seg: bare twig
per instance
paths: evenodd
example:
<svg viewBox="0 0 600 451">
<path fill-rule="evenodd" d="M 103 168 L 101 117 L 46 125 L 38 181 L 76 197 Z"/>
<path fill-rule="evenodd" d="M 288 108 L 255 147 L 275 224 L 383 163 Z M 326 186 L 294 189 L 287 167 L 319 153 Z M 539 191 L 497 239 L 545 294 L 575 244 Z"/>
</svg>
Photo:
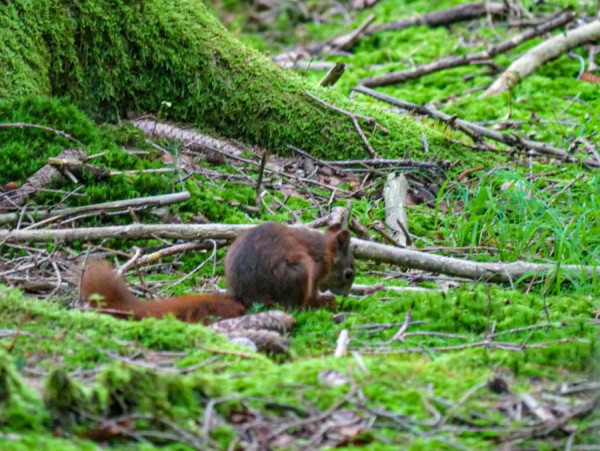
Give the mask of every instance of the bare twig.
<svg viewBox="0 0 600 451">
<path fill-rule="evenodd" d="M 382 31 L 393 31 L 400 30 L 417 25 L 426 25 L 430 27 L 446 26 L 454 23 L 476 19 L 488 15 L 500 17 L 506 16 L 507 10 L 506 4 L 501 2 L 496 2 L 484 1 L 464 4 L 426 14 L 385 23 L 378 24 L 371 27 L 367 30 L 367 34 L 371 34 Z"/>
<path fill-rule="evenodd" d="M 266 149 L 261 157 L 258 176 L 256 183 L 255 192 L 255 204 L 257 208 L 260 207 L 260 196 L 262 181 L 263 179 L 265 166 L 267 161 L 269 152 Z"/>
<path fill-rule="evenodd" d="M 350 340 L 348 330 L 344 328 L 340 333 L 337 340 L 336 348 L 334 353 L 334 357 L 339 358 L 345 356 L 347 351 L 347 347 Z"/>
<path fill-rule="evenodd" d="M 379 129 L 383 134 L 388 135 L 389 131 L 385 127 L 380 124 L 372 117 L 362 115 L 350 112 L 333 105 L 319 98 L 308 91 L 305 91 L 305 94 L 317 102 L 321 104 L 350 118 L 362 119 L 369 125 L 371 125 Z"/>
<path fill-rule="evenodd" d="M 542 421 L 532 426 L 515 430 L 514 428 L 507 432 L 507 440 L 512 440 L 539 437 L 544 437 L 561 428 L 574 418 L 586 415 L 593 411 L 597 407 L 600 397 L 596 395 L 596 396 L 574 407 L 566 414 L 556 419 L 551 419 L 546 421 Z"/>
<path fill-rule="evenodd" d="M 46 126 L 37 124 L 25 123 L 19 122 L 21 123 L 4 123 L 0 124 L 0 129 L 5 128 L 29 128 L 43 130 L 57 135 L 65 138 L 81 146 L 83 145 L 81 142 L 69 134 L 61 130 L 59 130 Z"/>
<path fill-rule="evenodd" d="M 68 216 L 80 214 L 86 212 L 94 211 L 100 214 L 105 211 L 116 210 L 127 208 L 143 208 L 168 205 L 189 200 L 190 196 L 189 192 L 185 191 L 184 192 L 122 200 L 81 206 L 61 209 L 48 209 L 28 210 L 27 216 L 45 220 L 28 227 L 40 226 Z M 15 221 L 19 218 L 19 213 L 7 213 L 5 214 L 0 214 L 0 224 L 7 224 Z"/>
<path fill-rule="evenodd" d="M 364 159 L 362 160 L 344 160 L 328 161 L 329 164 L 342 167 L 360 165 L 384 166 L 388 166 L 412 168 L 428 169 L 434 171 L 438 171 L 443 172 L 443 169 L 439 163 L 431 162 L 425 162 L 413 160 L 401 159 Z"/>
<path fill-rule="evenodd" d="M 340 173 L 340 169 L 333 166 L 330 162 L 319 159 L 315 157 L 301 149 L 295 146 L 289 145 L 287 147 L 295 152 L 299 153 L 303 156 L 312 160 L 316 163 L 322 166 L 329 168 L 332 172 L 332 173 L 337 175 Z"/>
<path fill-rule="evenodd" d="M 135 266 L 140 266 L 137 263 L 142 254 L 142 252 L 140 248 L 136 246 L 135 248 L 134 246 L 134 255 L 124 264 L 117 270 L 117 274 L 122 276 L 125 273 L 132 267 Z"/>
<path fill-rule="evenodd" d="M 349 401 L 355 394 L 358 388 L 357 386 L 353 385 L 347 393 L 342 398 L 337 401 L 328 409 L 320 414 L 309 417 L 309 418 L 292 421 L 281 426 L 269 433 L 269 439 L 276 437 L 287 430 L 294 427 L 298 427 L 309 424 L 322 421 L 328 417 L 345 403 Z"/>
<path fill-rule="evenodd" d="M 487 386 L 487 381 L 483 381 L 475 385 L 465 392 L 461 397 L 457 403 L 449 408 L 444 416 L 439 420 L 438 426 L 443 426 L 455 411 L 459 408 L 475 393 L 482 388 Z"/>
<path fill-rule="evenodd" d="M 337 62 L 327 73 L 319 83 L 320 86 L 324 87 L 333 86 L 339 79 L 343 74 L 345 70 L 345 64 Z"/>
<path fill-rule="evenodd" d="M 310 93 L 309 91 L 304 92 L 311 98 L 321 104 L 350 118 L 356 130 L 364 144 L 367 150 L 373 158 L 379 158 L 379 157 L 371 145 L 363 131 L 357 119 L 361 119 L 381 130 L 386 135 L 389 133 L 387 129 L 379 124 L 374 118 L 356 114 L 342 109 L 326 102 Z"/>
<path fill-rule="evenodd" d="M 542 142 L 534 141 L 490 130 L 477 124 L 460 119 L 455 115 L 450 115 L 429 107 L 412 103 L 384 94 L 378 92 L 366 87 L 358 86 L 354 90 L 399 107 L 438 119 L 466 133 L 475 139 L 484 137 L 513 146 L 526 148 L 541 154 L 561 159 L 565 161 L 572 162 L 577 160 L 571 157 L 565 152 Z"/>
<path fill-rule="evenodd" d="M 495 2 L 483 1 L 456 6 L 426 14 L 384 23 L 369 26 L 358 36 L 367 35 L 367 36 L 382 31 L 390 31 L 401 30 L 412 26 L 421 25 L 426 25 L 432 27 L 443 26 L 458 22 L 470 20 L 487 15 L 503 17 L 507 14 L 507 9 L 506 5 L 500 2 Z M 351 50 L 358 40 L 353 41 L 352 37 L 361 27 L 360 25 L 356 30 L 327 40 L 323 42 L 310 45 L 303 49 L 304 53 L 308 53 L 312 55 L 322 52 L 331 52 L 332 48 Z"/>
<path fill-rule="evenodd" d="M 329 71 L 336 67 L 338 63 L 323 61 L 312 61 L 314 60 L 306 61 L 302 61 L 283 59 L 274 58 L 273 61 L 278 65 L 286 69 L 301 70 L 308 71 L 306 70 L 322 71 L 326 70 Z"/>
<path fill-rule="evenodd" d="M 365 145 L 365 147 L 373 159 L 374 158 L 379 158 L 379 156 L 375 151 L 368 140 L 363 131 L 356 117 L 352 115 L 351 119 L 354 126 L 361 139 Z"/>
<path fill-rule="evenodd" d="M 574 19 L 576 15 L 572 12 L 562 14 L 562 15 L 525 32 L 522 34 L 505 41 L 487 50 L 464 55 L 450 57 L 440 60 L 418 66 L 406 71 L 391 72 L 384 74 L 365 78 L 360 81 L 360 85 L 372 87 L 388 85 L 409 80 L 444 69 L 448 69 L 489 60 L 500 54 L 504 53 L 533 38 L 541 35 L 547 32 L 563 26 Z"/>
<path fill-rule="evenodd" d="M 346 35 L 337 38 L 330 42 L 330 49 L 327 49 L 328 53 L 334 53 L 341 50 L 349 50 L 353 48 L 360 39 L 365 33 L 370 24 L 374 21 L 375 15 L 371 14 L 355 29 L 350 33 Z"/>
<path fill-rule="evenodd" d="M 193 241 L 191 242 L 181 243 L 166 247 L 155 252 L 141 256 L 135 261 L 133 266 L 136 267 L 151 263 L 168 256 L 200 249 L 213 249 L 214 244 L 210 242 L 200 241 Z M 218 248 L 224 246 L 224 241 L 216 243 Z"/>
<path fill-rule="evenodd" d="M 408 327 L 412 320 L 412 315 L 410 311 L 408 311 L 405 317 L 405 319 L 401 327 L 387 343 L 391 343 L 397 341 L 404 341 L 405 338 L 404 335 Z"/>
<path fill-rule="evenodd" d="M 187 149 L 203 153 L 209 161 L 213 161 L 218 163 L 224 161 L 224 156 L 228 157 L 239 156 L 243 153 L 242 149 L 235 146 L 226 141 L 201 134 L 194 130 L 185 129 L 173 124 L 160 122 L 151 117 L 141 117 L 132 121 L 132 124 L 146 133 L 149 137 L 156 136 L 181 141 Z"/>
</svg>

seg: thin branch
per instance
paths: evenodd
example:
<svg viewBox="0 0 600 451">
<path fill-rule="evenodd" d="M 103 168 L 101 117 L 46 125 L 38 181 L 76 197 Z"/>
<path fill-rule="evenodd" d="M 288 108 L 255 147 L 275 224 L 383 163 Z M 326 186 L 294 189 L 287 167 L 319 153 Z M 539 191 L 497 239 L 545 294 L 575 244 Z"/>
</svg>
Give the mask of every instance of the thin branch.
<svg viewBox="0 0 600 451">
<path fill-rule="evenodd" d="M 459 118 L 455 115 L 450 115 L 430 107 L 416 104 L 399 99 L 379 92 L 363 86 L 357 86 L 354 90 L 399 107 L 443 121 L 452 127 L 463 131 L 476 140 L 485 137 L 508 145 L 525 148 L 536 152 L 543 155 L 554 157 L 567 162 L 574 162 L 578 160 L 569 156 L 567 153 L 545 143 L 521 138 L 514 135 L 510 135 L 488 129 L 480 125 Z"/>
<path fill-rule="evenodd" d="M 550 31 L 563 26 L 573 20 L 576 16 L 574 12 L 568 12 L 521 34 L 505 41 L 495 46 L 490 49 L 469 54 L 449 57 L 436 61 L 417 66 L 409 70 L 393 72 L 388 73 L 365 78 L 360 81 L 360 85 L 372 87 L 388 85 L 402 82 L 417 78 L 437 71 L 487 61 L 500 54 L 505 53 L 525 42 Z"/>
<path fill-rule="evenodd" d="M 50 127 L 37 124 L 25 123 L 4 123 L 0 124 L 0 129 L 5 128 L 29 128 L 43 130 L 57 135 L 65 138 L 81 146 L 84 146 L 81 142 L 69 134 L 63 131 L 55 129 Z"/>
<path fill-rule="evenodd" d="M 345 70 L 346 65 L 342 63 L 337 62 L 327 73 L 322 79 L 319 83 L 320 86 L 325 87 L 333 86 L 340 78 L 343 74 Z"/>
<path fill-rule="evenodd" d="M 50 164 L 46 164 L 32 175 L 27 180 L 22 186 L 15 190 L 5 193 L 0 196 L 0 209 L 11 207 L 17 207 L 24 204 L 29 197 L 42 189 L 47 187 L 55 181 L 64 179 L 64 174 L 58 169 Z M 56 158 L 60 158 L 79 159 L 84 160 L 86 156 L 85 150 L 78 148 L 71 148 L 63 151 Z"/>
<path fill-rule="evenodd" d="M 350 118 L 355 118 L 364 120 L 368 124 L 373 126 L 379 129 L 383 134 L 388 135 L 389 131 L 385 127 L 380 124 L 372 117 L 362 115 L 350 112 L 340 108 L 325 101 L 314 95 L 308 91 L 304 93 L 312 99 L 326 107 L 345 115 Z"/>
<path fill-rule="evenodd" d="M 153 196 L 136 198 L 81 206 L 61 209 L 54 209 L 50 208 L 46 209 L 31 210 L 26 214 L 30 217 L 37 219 L 43 219 L 43 221 L 28 227 L 39 226 L 69 216 L 80 214 L 86 212 L 94 211 L 100 214 L 105 211 L 117 210 L 125 208 L 162 206 L 189 200 L 190 196 L 189 192 L 185 191 L 183 192 Z M 0 214 L 0 224 L 5 224 L 17 221 L 19 217 L 19 213 L 7 213 L 5 214 Z"/>
<path fill-rule="evenodd" d="M 507 13 L 507 7 L 505 3 L 497 2 L 484 1 L 464 4 L 422 15 L 374 25 L 367 30 L 368 35 L 382 31 L 395 31 L 400 30 L 417 25 L 426 25 L 430 27 L 446 26 L 454 23 L 476 19 L 488 15 L 500 17 L 505 17 Z"/>
</svg>

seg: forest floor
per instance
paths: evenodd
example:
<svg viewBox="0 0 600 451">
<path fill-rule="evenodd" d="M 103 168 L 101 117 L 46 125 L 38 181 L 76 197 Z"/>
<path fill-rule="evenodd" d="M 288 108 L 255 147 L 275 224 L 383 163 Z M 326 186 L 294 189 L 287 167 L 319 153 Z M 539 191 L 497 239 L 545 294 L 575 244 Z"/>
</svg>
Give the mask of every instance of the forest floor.
<svg viewBox="0 0 600 451">
<path fill-rule="evenodd" d="M 600 283 L 595 269 L 600 255 L 600 99 L 592 46 L 581 45 L 542 65 L 502 94 L 480 96 L 506 67 L 549 37 L 593 21 L 597 2 L 499 2 L 499 10 L 441 27 L 407 23 L 403 29 L 369 30 L 369 26 L 418 17 L 455 6 L 459 2 L 386 0 L 359 2 L 262 0 L 251 2 L 216 2 L 212 10 L 242 42 L 272 56 L 280 65 L 317 85 L 334 63 L 345 63 L 345 72 L 330 89 L 414 119 L 447 139 L 448 147 L 430 146 L 424 133 L 420 148 L 398 146 L 396 154 L 380 154 L 367 143 L 375 127 L 365 128 L 365 161 L 322 161 L 294 149 L 287 157 L 268 155 L 261 170 L 261 150 L 233 141 L 210 141 L 191 130 L 162 125 L 160 116 L 116 124 L 96 124 L 63 99 L 28 99 L 0 104 L 1 123 L 43 125 L 46 129 L 13 126 L 0 128 L 0 184 L 8 195 L 24 185 L 34 172 L 75 141 L 111 174 L 80 173 L 29 193 L 27 206 L 0 212 L 0 228 L 21 230 L 22 240 L 0 236 L 0 423 L 0 448 L 13 449 L 171 448 L 176 449 L 313 449 L 327 447 L 382 449 L 600 449 Z M 338 310 L 290 311 L 297 322 L 282 353 L 262 354 L 234 344 L 208 328 L 171 319 L 132 322 L 74 308 L 76 289 L 69 282 L 68 269 L 77 257 L 98 255 L 129 267 L 128 279 L 141 298 L 214 290 L 224 286 L 222 262 L 229 240 L 214 237 L 198 242 L 191 253 L 188 240 L 147 233 L 136 239 L 109 233 L 95 240 L 74 236 L 58 241 L 52 230 L 144 223 L 204 223 L 249 224 L 272 220 L 289 223 L 325 222 L 335 207 L 347 208 L 351 200 L 350 229 L 357 238 L 396 247 L 408 230 L 408 247 L 428 255 L 453 257 L 443 271 L 360 258 L 352 294 L 338 301 Z M 385 85 L 376 76 L 402 71 L 418 72 L 428 63 L 488 50 L 558 18 L 565 23 L 497 55 Z M 391 174 L 401 174 L 408 181 L 402 230 L 386 224 L 385 188 Z M 508 268 L 500 283 L 456 270 L 466 261 L 476 264 L 520 261 L 547 266 L 513 276 Z M 188 191 L 190 196 L 157 206 L 147 199 L 138 204 L 103 206 L 81 210 L 56 210 Z M 362 25 L 368 24 L 352 45 L 330 41 Z M 403 101 L 390 104 L 374 98 L 379 92 Z M 500 140 L 486 138 L 481 129 L 503 134 Z M 37 230 L 48 237 L 28 240 L 26 233 Z M 438 112 L 450 115 L 441 121 L 430 117 Z"/>
</svg>

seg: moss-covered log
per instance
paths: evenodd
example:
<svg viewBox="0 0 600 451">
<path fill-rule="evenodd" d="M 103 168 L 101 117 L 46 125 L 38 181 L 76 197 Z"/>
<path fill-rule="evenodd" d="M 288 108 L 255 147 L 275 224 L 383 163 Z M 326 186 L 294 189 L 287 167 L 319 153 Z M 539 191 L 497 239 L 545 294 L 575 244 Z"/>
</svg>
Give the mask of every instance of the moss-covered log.
<svg viewBox="0 0 600 451">
<path fill-rule="evenodd" d="M 371 105 L 348 101 L 337 93 L 310 85 L 296 74 L 285 72 L 259 53 L 245 47 L 212 17 L 200 0 L 165 2 L 158 0 L 128 1 L 101 0 L 73 1 L 16 0 L 0 7 L 0 69 L 5 76 L 0 80 L 0 99 L 11 100 L 24 95 L 65 96 L 93 117 L 105 120 L 120 117 L 131 111 L 157 113 L 174 120 L 195 124 L 202 129 L 285 152 L 289 143 L 309 151 L 334 158 L 364 155 L 364 146 L 349 118 L 317 103 L 304 93 L 307 89 L 343 108 L 375 117 L 391 130 L 389 137 L 363 124 L 376 151 L 387 156 L 403 153 L 407 147 L 420 150 L 423 127 L 414 121 L 389 114 Z M 441 143 L 441 134 L 427 131 L 431 147 Z"/>
</svg>

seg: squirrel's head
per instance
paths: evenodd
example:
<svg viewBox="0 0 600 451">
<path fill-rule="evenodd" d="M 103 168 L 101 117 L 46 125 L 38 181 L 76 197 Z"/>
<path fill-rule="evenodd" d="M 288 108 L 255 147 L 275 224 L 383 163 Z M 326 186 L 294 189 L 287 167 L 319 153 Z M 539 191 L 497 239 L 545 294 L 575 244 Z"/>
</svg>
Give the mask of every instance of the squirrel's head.
<svg viewBox="0 0 600 451">
<path fill-rule="evenodd" d="M 337 224 L 329 227 L 325 233 L 328 239 L 328 249 L 333 257 L 333 265 L 330 275 L 321 281 L 319 288 L 322 291 L 330 291 L 335 294 L 346 296 L 350 291 L 355 275 L 354 257 L 350 245 L 350 232 L 339 224 Z"/>
</svg>

